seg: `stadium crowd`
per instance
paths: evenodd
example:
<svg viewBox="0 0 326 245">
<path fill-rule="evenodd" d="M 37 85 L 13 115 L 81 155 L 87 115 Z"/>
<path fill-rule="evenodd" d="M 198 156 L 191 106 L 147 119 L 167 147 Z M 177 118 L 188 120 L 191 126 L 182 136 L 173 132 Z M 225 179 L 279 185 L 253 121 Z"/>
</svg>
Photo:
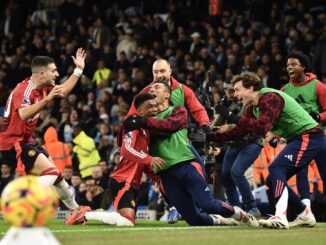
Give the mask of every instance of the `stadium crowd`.
<svg viewBox="0 0 326 245">
<path fill-rule="evenodd" d="M 278 89 L 289 81 L 286 70 L 286 55 L 293 51 L 301 51 L 309 56 L 312 66 L 312 70 L 322 82 L 326 84 L 326 22 L 325 5 L 320 1 L 279 0 L 275 1 L 254 0 L 250 1 L 220 1 L 220 13 L 216 16 L 209 15 L 208 4 L 198 0 L 167 1 L 141 0 L 138 5 L 134 5 L 134 1 L 69 0 L 59 1 L 31 1 L 8 0 L 1 1 L 0 38 L 0 123 L 9 94 L 16 85 L 30 75 L 30 64 L 33 57 L 37 55 L 51 56 L 56 62 L 59 74 L 58 83 L 62 83 L 75 71 L 71 57 L 79 46 L 85 48 L 87 56 L 85 69 L 78 84 L 66 99 L 61 99 L 49 104 L 41 113 L 34 137 L 47 150 L 68 183 L 75 188 L 77 202 L 82 205 L 88 205 L 93 209 L 102 208 L 107 209 L 112 202 L 108 189 L 110 174 L 120 161 L 120 149 L 117 142 L 117 133 L 123 119 L 127 113 L 134 97 L 153 80 L 152 63 L 162 57 L 171 63 L 172 76 L 196 92 L 203 85 L 208 83 L 207 70 L 211 74 L 210 78 L 213 82 L 214 103 L 219 104 L 224 92 L 223 81 L 234 75 L 249 71 L 254 72 L 261 78 L 265 86 Z M 137 204 L 154 207 L 159 206 L 158 188 L 152 186 L 144 175 Z M 1 168 L 0 187 L 1 191 L 8 182 L 14 178 L 15 172 L 0 156 Z M 262 185 L 266 176 L 255 171 L 252 186 Z M 256 164 L 254 170 L 262 171 Z"/>
</svg>

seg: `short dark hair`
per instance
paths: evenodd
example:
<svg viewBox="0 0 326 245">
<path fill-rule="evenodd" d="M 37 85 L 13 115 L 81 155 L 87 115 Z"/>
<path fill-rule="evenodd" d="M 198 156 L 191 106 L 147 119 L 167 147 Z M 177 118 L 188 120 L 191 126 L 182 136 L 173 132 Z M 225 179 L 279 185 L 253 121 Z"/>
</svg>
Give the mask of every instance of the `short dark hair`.
<svg viewBox="0 0 326 245">
<path fill-rule="evenodd" d="M 160 83 L 164 85 L 164 86 L 168 91 L 171 96 L 172 90 L 168 83 L 164 81 L 155 81 L 155 83 Z"/>
<path fill-rule="evenodd" d="M 137 95 L 134 100 L 134 104 L 137 110 L 145 101 L 149 100 L 154 99 L 155 99 L 155 96 L 153 94 L 147 93 L 141 93 Z"/>
<path fill-rule="evenodd" d="M 290 58 L 298 59 L 300 63 L 303 67 L 305 67 L 304 71 L 306 72 L 310 71 L 311 67 L 310 69 L 310 62 L 308 56 L 303 53 L 299 51 L 297 52 L 293 52 L 289 53 L 286 60 L 288 60 Z"/>
<path fill-rule="evenodd" d="M 55 63 L 54 59 L 50 57 L 46 56 L 37 56 L 33 58 L 31 64 L 31 68 L 32 72 L 36 71 L 34 70 L 40 67 L 46 67 L 50 64 Z"/>
<path fill-rule="evenodd" d="M 303 53 L 299 51 L 297 52 L 293 52 L 289 53 L 287 57 L 286 56 L 286 60 L 290 59 L 290 58 L 294 59 L 298 59 L 301 65 L 304 66 L 305 69 L 303 70 L 306 72 L 310 71 L 310 62 L 308 56 Z"/>
<path fill-rule="evenodd" d="M 260 78 L 255 73 L 249 72 L 244 72 L 246 73 L 242 73 L 233 77 L 232 82 L 233 86 L 240 81 L 242 81 L 244 87 L 248 89 L 252 86 L 254 91 L 259 91 L 262 87 L 263 89 L 263 84 Z"/>
<path fill-rule="evenodd" d="M 73 171 L 72 177 L 73 176 L 78 176 L 78 177 L 82 178 L 82 177 L 79 171 Z"/>
</svg>

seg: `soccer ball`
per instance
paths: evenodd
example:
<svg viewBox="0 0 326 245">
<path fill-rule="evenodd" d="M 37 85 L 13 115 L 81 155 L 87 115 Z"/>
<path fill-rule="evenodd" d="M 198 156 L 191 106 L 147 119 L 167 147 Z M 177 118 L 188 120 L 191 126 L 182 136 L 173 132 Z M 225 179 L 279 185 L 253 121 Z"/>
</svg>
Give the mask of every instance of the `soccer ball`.
<svg viewBox="0 0 326 245">
<path fill-rule="evenodd" d="M 1 196 L 1 210 L 5 220 L 12 226 L 17 227 L 39 227 L 48 225 L 52 221 L 54 216 L 56 213 L 56 209 L 58 205 L 58 200 L 55 192 L 52 186 L 43 186 L 40 181 L 39 177 L 33 176 L 26 176 L 15 179 L 6 186 Z"/>
</svg>

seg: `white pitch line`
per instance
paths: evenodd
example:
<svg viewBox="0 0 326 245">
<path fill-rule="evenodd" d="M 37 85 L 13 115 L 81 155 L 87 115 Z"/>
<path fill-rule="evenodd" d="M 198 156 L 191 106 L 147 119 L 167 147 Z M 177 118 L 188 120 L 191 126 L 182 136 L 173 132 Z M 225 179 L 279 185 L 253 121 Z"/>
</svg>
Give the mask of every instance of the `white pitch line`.
<svg viewBox="0 0 326 245">
<path fill-rule="evenodd" d="M 89 232 L 100 232 L 98 231 L 105 232 L 110 232 L 131 231 L 136 231 L 134 232 L 141 231 L 161 231 L 182 230 L 194 230 L 215 229 L 224 229 L 233 228 L 236 226 L 190 226 L 188 227 L 126 227 L 116 228 L 118 227 L 107 228 L 97 229 L 99 228 L 90 229 L 62 230 L 50 229 L 51 232 L 56 233 L 68 233 Z M 7 233 L 3 232 L 0 235 L 4 235 Z"/>
<path fill-rule="evenodd" d="M 98 230 L 100 229 L 88 229 L 68 230 L 51 230 L 52 232 L 57 233 L 66 233 L 73 232 L 71 233 L 78 232 L 91 232 L 106 231 L 110 232 L 125 231 L 153 231 L 168 230 L 166 231 L 173 230 L 190 230 L 209 229 L 213 229 L 230 228 L 230 225 L 229 227 L 225 226 L 196 226 L 192 227 L 134 227 L 126 228 L 128 227 L 122 228 L 105 228 Z"/>
</svg>

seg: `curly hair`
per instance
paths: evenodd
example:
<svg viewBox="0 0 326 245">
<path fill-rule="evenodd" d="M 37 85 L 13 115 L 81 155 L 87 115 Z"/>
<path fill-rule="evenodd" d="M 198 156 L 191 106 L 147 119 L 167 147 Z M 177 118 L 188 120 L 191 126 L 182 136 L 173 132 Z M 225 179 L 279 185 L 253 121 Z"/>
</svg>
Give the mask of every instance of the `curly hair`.
<svg viewBox="0 0 326 245">
<path fill-rule="evenodd" d="M 233 86 L 237 83 L 241 81 L 242 81 L 244 87 L 248 89 L 248 88 L 253 87 L 254 92 L 255 91 L 259 91 L 259 90 L 264 87 L 262 82 L 260 78 L 255 73 L 249 72 L 244 72 L 246 73 L 242 73 L 233 77 L 232 82 Z"/>
<path fill-rule="evenodd" d="M 299 51 L 300 52 L 293 52 L 289 53 L 286 60 L 290 59 L 288 58 L 298 59 L 301 65 L 305 68 L 304 71 L 305 72 L 311 71 L 310 70 L 310 62 L 308 56 L 303 53 Z"/>
</svg>

